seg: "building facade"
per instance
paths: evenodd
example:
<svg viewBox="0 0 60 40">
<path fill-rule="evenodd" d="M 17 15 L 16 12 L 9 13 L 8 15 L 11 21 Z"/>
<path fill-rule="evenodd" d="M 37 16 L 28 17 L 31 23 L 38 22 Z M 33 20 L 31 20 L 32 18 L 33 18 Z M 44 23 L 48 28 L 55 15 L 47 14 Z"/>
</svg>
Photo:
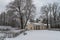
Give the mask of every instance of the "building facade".
<svg viewBox="0 0 60 40">
<path fill-rule="evenodd" d="M 39 23 L 28 23 L 27 25 L 27 29 L 32 30 L 43 30 L 47 29 L 47 24 Z"/>
</svg>

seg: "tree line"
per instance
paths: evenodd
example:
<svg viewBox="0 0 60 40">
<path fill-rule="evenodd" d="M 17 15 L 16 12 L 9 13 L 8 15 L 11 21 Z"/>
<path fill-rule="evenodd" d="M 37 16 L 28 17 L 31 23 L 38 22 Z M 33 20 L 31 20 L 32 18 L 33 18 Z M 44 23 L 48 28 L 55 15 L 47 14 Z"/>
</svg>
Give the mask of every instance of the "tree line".
<svg viewBox="0 0 60 40">
<path fill-rule="evenodd" d="M 0 15 L 0 25 L 11 26 L 13 27 L 17 27 L 21 29 L 27 28 L 26 27 L 29 20 L 32 21 L 34 21 L 34 17 L 36 16 L 36 12 L 35 14 L 36 8 L 34 4 L 33 5 L 33 0 L 15 0 L 11 2 L 6 6 L 6 11 L 2 12 Z M 60 5 L 57 3 L 51 3 L 46 5 L 41 6 L 40 11 L 40 15 L 41 13 L 40 18 L 44 19 L 42 20 L 42 24 L 43 23 L 47 24 L 47 29 L 50 23 L 50 27 L 55 28 L 60 28 Z M 41 19 L 36 19 L 36 22 L 39 22 L 40 20 Z M 38 12 L 37 11 L 37 13 L 38 13 Z"/>
<path fill-rule="evenodd" d="M 30 18 L 34 18 L 33 17 L 35 14 L 35 10 L 36 10 L 35 6 L 32 2 L 34 1 L 31 0 L 15 0 L 11 2 L 6 6 L 6 12 L 2 12 L 0 15 L 0 25 L 8 25 L 9 27 L 9 25 L 13 27 L 18 27 L 22 29 L 26 27 L 27 23 Z"/>
<path fill-rule="evenodd" d="M 50 24 L 50 28 L 60 28 L 60 5 L 57 3 L 51 3 L 53 4 L 48 4 L 41 7 L 41 12 L 42 16 L 46 17 L 43 19 L 43 23 L 46 23 L 48 28 L 48 24 Z M 43 15 L 44 14 L 46 15 Z"/>
</svg>

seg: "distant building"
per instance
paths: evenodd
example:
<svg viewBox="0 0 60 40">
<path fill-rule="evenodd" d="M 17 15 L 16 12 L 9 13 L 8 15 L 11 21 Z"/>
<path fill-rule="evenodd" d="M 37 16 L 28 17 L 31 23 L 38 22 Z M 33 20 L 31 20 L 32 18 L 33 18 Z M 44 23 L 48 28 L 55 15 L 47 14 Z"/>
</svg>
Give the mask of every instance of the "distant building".
<svg viewBox="0 0 60 40">
<path fill-rule="evenodd" d="M 41 23 L 35 23 L 31 22 L 27 24 L 27 29 L 32 30 L 43 30 L 48 29 L 47 26 L 48 25 L 43 23 L 39 22 Z M 49 26 L 50 28 L 50 25 Z"/>
</svg>

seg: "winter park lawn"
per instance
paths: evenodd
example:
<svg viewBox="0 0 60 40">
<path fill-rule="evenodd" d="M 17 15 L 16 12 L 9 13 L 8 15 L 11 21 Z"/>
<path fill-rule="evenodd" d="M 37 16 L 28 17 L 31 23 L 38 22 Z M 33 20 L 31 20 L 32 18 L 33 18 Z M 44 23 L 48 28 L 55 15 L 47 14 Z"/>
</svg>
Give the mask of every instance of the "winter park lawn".
<svg viewBox="0 0 60 40">
<path fill-rule="evenodd" d="M 6 38 L 6 40 L 60 40 L 60 32 L 58 31 L 54 31 L 42 30 L 33 30 L 29 31 L 26 31 L 27 35 L 23 35 L 23 33 L 20 35 L 14 38 Z"/>
</svg>

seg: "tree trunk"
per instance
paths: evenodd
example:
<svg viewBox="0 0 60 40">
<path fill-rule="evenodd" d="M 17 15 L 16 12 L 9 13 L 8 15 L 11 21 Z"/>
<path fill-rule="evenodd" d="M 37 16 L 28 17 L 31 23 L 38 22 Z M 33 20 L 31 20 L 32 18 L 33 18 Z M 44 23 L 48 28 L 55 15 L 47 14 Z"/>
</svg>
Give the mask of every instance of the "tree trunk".
<svg viewBox="0 0 60 40">
<path fill-rule="evenodd" d="M 19 3 L 20 5 L 18 6 L 20 18 L 20 22 L 21 26 L 20 26 L 22 30 L 23 28 L 23 14 L 21 12 L 21 4 L 21 0 L 19 0 Z"/>
<path fill-rule="evenodd" d="M 47 14 L 47 29 L 48 27 L 48 12 Z"/>
<path fill-rule="evenodd" d="M 22 15 L 20 19 L 21 25 L 21 29 L 23 29 L 23 19 Z"/>
</svg>

